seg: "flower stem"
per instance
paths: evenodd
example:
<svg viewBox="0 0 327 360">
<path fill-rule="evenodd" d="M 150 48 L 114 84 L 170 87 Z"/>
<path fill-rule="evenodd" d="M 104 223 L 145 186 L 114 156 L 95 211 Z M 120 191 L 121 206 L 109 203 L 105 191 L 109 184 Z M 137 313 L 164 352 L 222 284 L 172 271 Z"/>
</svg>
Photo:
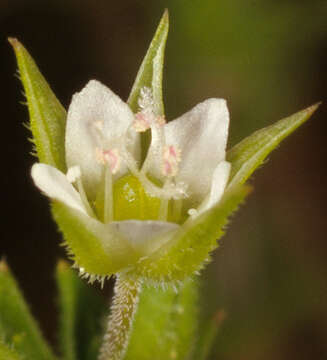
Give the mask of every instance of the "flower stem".
<svg viewBox="0 0 327 360">
<path fill-rule="evenodd" d="M 139 298 L 139 294 L 141 290 L 141 279 L 128 278 L 118 273 L 116 280 L 114 291 L 114 296 L 108 321 L 108 325 L 99 354 L 98 360 L 120 360 L 124 357 L 128 344 L 134 317 L 137 307 Z"/>
</svg>

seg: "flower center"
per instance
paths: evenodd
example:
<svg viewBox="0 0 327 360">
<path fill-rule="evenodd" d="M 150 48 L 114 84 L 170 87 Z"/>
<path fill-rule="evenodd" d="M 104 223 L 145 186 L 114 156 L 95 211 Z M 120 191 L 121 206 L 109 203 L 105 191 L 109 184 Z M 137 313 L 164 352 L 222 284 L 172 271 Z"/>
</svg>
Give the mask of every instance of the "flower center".
<svg viewBox="0 0 327 360">
<path fill-rule="evenodd" d="M 139 111 L 135 115 L 133 122 L 123 135 L 109 141 L 106 137 L 103 127 L 103 121 L 99 120 L 93 122 L 93 129 L 98 145 L 95 149 L 95 160 L 103 166 L 103 176 L 94 205 L 96 213 L 100 220 L 106 223 L 116 220 L 138 219 L 145 220 L 157 220 L 179 222 L 181 217 L 182 207 L 182 199 L 186 197 L 186 185 L 176 181 L 181 160 L 181 150 L 175 145 L 166 143 L 164 126 L 166 122 L 163 116 L 156 114 L 154 101 L 151 90 L 145 87 L 140 90 Z M 128 150 L 129 146 L 129 137 L 132 131 L 142 133 L 150 129 L 152 138 L 145 161 L 140 170 L 136 161 Z M 160 181 L 153 179 L 150 166 L 155 163 L 159 165 Z M 119 178 L 112 176 L 125 170 L 129 171 L 128 175 Z"/>
</svg>

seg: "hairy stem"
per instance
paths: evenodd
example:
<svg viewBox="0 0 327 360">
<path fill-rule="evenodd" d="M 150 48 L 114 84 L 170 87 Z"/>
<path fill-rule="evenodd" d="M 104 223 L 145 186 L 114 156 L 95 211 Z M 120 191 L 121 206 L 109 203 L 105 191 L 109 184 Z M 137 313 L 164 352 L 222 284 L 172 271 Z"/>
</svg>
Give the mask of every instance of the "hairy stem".
<svg viewBox="0 0 327 360">
<path fill-rule="evenodd" d="M 114 296 L 108 321 L 108 325 L 99 354 L 98 360 L 122 360 L 125 354 L 127 347 L 134 317 L 137 307 L 139 298 L 139 294 L 141 290 L 141 279 L 128 278 L 118 273 L 116 280 L 114 291 Z"/>
</svg>

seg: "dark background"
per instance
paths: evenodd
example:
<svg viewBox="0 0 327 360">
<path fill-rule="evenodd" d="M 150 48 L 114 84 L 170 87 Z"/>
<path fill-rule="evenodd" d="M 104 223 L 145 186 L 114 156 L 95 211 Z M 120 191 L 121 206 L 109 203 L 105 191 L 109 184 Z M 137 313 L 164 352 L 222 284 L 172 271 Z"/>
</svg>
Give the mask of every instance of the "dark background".
<svg viewBox="0 0 327 360">
<path fill-rule="evenodd" d="M 326 93 L 327 33 L 327 0 L 222 0 L 90 1 L 67 0 L 45 1 L 0 0 L 1 116 L 1 232 L 0 255 L 5 256 L 48 338 L 53 342 L 56 323 L 55 290 L 53 271 L 57 259 L 66 255 L 59 245 L 60 237 L 50 217 L 47 201 L 32 184 L 29 171 L 35 159 L 29 155 L 32 146 L 27 140 L 29 134 L 22 124 L 28 120 L 27 109 L 18 102 L 23 101 L 20 82 L 14 77 L 16 69 L 15 57 L 5 38 L 15 35 L 29 50 L 60 100 L 67 107 L 74 92 L 79 91 L 91 77 L 102 81 L 123 98 L 127 98 L 138 68 L 165 7 L 169 7 L 171 24 L 167 47 L 164 89 L 167 118 L 172 119 L 208 97 L 223 97 L 228 100 L 231 117 L 230 146 L 255 130 L 325 98 Z M 327 359 L 327 304 L 326 179 L 326 104 L 323 104 L 313 118 L 282 144 L 251 182 L 256 189 L 234 220 L 205 275 L 206 283 L 203 290 L 206 309 L 224 308 L 228 315 L 215 345 L 211 359 L 230 360 L 259 359 Z"/>
</svg>

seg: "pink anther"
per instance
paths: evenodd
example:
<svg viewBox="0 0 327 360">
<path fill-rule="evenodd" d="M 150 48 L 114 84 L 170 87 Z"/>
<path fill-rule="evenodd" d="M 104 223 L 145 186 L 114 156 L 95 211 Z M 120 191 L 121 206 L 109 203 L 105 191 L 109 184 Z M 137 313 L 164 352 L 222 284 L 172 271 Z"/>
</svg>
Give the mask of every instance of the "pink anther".
<svg viewBox="0 0 327 360">
<path fill-rule="evenodd" d="M 135 114 L 135 120 L 134 118 L 133 126 L 136 132 L 143 132 L 150 128 L 151 126 L 151 115 L 145 112 L 139 112 Z"/>
<path fill-rule="evenodd" d="M 166 123 L 165 117 L 161 115 L 160 115 L 156 117 L 156 123 L 160 126 L 164 126 Z"/>
<path fill-rule="evenodd" d="M 104 150 L 97 148 L 96 151 L 96 158 L 98 162 L 104 165 L 108 165 L 110 169 L 112 174 L 114 174 L 119 170 L 120 166 L 120 158 L 119 154 L 118 149 L 114 148 L 115 149 Z"/>
<path fill-rule="evenodd" d="M 181 160 L 181 150 L 176 147 L 172 145 L 168 145 L 170 146 L 165 146 L 163 153 L 163 156 L 162 171 L 165 176 L 172 177 L 176 175 L 178 171 L 178 164 Z"/>
</svg>

